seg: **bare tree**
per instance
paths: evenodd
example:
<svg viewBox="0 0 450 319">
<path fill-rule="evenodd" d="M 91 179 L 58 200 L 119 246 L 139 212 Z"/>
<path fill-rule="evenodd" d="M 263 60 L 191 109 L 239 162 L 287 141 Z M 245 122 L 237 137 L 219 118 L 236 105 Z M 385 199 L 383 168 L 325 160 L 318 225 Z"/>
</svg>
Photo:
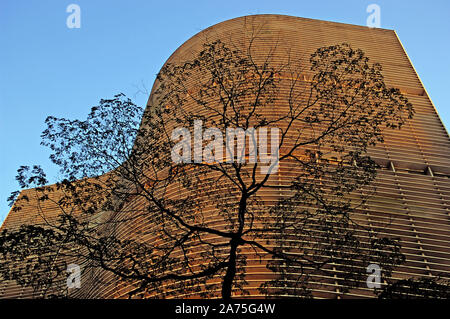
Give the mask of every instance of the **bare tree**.
<svg viewBox="0 0 450 319">
<path fill-rule="evenodd" d="M 20 168 L 18 178 L 23 188 L 35 182 L 36 206 L 45 221 L 42 225 L 24 225 L 21 229 L 4 230 L 0 236 L 1 276 L 52 294 L 65 294 L 66 263 L 75 262 L 92 271 L 101 270 L 113 275 L 114 280 L 129 285 L 129 296 L 166 296 L 194 293 L 204 297 L 230 298 L 235 294 L 245 294 L 247 257 L 249 253 L 259 256 L 276 276 L 259 287 L 268 296 L 282 296 L 287 293 L 306 297 L 311 296 L 311 276 L 315 274 L 333 274 L 345 290 L 357 286 L 366 275 L 365 269 L 370 262 L 379 264 L 388 278 L 394 266 L 404 261 L 397 239 L 379 237 L 376 230 L 357 223 L 352 219 L 352 211 L 362 205 L 374 190 L 370 185 L 376 176 L 377 165 L 367 154 L 367 148 L 383 141 L 383 129 L 398 129 L 414 113 L 411 105 L 398 89 L 386 87 L 380 64 L 370 62 L 362 50 L 342 44 L 317 49 L 307 61 L 292 58 L 290 54 L 278 55 L 276 47 L 263 52 L 256 50 L 253 39 L 245 47 L 219 41 L 207 43 L 192 59 L 178 64 L 167 63 L 160 72 L 148 106 L 144 112 L 121 94 L 93 108 L 86 121 L 48 118 L 42 142 L 52 150 L 51 160 L 60 166 L 64 180 L 48 187 L 43 172 L 36 166 L 29 176 L 25 167 Z M 58 217 L 47 218 L 44 207 L 50 203 L 59 209 Z M 31 204 L 28 196 L 20 196 L 12 209 Z M 369 240 L 362 239 L 361 232 L 367 232 Z M 39 278 L 38 273 L 48 274 L 45 280 Z M 240 147 L 246 140 L 249 147 Z"/>
</svg>

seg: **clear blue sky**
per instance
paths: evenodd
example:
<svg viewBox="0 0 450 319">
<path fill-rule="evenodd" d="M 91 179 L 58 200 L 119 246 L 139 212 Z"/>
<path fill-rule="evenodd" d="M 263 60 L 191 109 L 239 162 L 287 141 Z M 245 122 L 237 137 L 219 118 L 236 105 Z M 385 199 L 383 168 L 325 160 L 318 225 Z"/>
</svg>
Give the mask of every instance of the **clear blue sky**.
<svg viewBox="0 0 450 319">
<path fill-rule="evenodd" d="M 48 161 L 49 151 L 39 144 L 45 118 L 49 115 L 60 117 L 84 119 L 90 108 L 98 103 L 99 99 L 111 97 L 118 92 L 122 92 L 133 98 L 138 89 L 134 86 L 144 84 L 149 90 L 159 69 L 172 52 L 190 37 L 205 28 L 222 21 L 244 15 L 268 13 L 289 15 L 361 25 L 365 25 L 368 14 L 365 8 L 371 3 L 379 4 L 381 10 L 381 27 L 396 30 L 447 128 L 450 128 L 449 82 L 450 68 L 449 56 L 450 48 L 450 4 L 449 0 L 435 1 L 393 1 L 297 0 L 291 1 L 275 0 L 239 1 L 229 0 L 219 1 L 169 0 L 163 1 L 49 0 L 0 0 L 0 223 L 9 211 L 6 200 L 11 191 L 16 190 L 18 186 L 14 178 L 19 165 L 41 164 L 49 173 L 51 182 L 55 181 L 56 167 Z M 81 29 L 69 29 L 66 25 L 66 7 L 72 3 L 81 6 Z M 134 100 L 143 106 L 146 102 L 147 96 L 138 93 Z"/>
</svg>

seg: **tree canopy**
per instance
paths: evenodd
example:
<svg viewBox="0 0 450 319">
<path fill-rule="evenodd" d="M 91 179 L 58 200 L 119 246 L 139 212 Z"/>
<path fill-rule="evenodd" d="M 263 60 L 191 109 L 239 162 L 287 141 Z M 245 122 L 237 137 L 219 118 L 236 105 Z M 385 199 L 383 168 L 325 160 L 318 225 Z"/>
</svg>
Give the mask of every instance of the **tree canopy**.
<svg viewBox="0 0 450 319">
<path fill-rule="evenodd" d="M 108 281 L 127 284 L 130 297 L 164 297 L 182 294 L 227 298 L 248 293 L 246 277 L 250 253 L 257 257 L 274 275 L 259 287 L 260 292 L 273 297 L 287 295 L 310 297 L 313 286 L 311 278 L 316 275 L 331 276 L 346 291 L 365 283 L 367 265 L 374 263 L 383 268 L 383 280 L 388 279 L 394 267 L 404 261 L 398 239 L 380 236 L 376 229 L 352 220 L 352 212 L 359 207 L 376 191 L 373 186 L 378 166 L 367 153 L 367 148 L 383 141 L 383 130 L 398 129 L 414 114 L 413 107 L 398 89 L 386 86 L 380 65 L 371 62 L 364 52 L 345 43 L 319 48 L 311 54 L 309 61 L 275 54 L 275 50 L 255 51 L 252 41 L 244 48 L 220 41 L 208 42 L 189 60 L 178 63 L 166 63 L 159 74 L 145 112 L 122 94 L 100 101 L 84 121 L 50 117 L 46 120 L 47 128 L 42 135 L 42 144 L 50 148 L 52 161 L 61 168 L 61 181 L 49 187 L 41 167 L 20 167 L 17 178 L 22 189 L 35 185 L 33 201 L 25 193 L 14 202 L 13 210 L 19 210 L 32 202 L 44 222 L 3 230 L 0 237 L 0 278 L 16 280 L 19 284 L 34 287 L 39 296 L 67 296 L 66 269 L 69 263 L 81 264 L 84 272 L 95 273 L 100 270 L 109 274 Z M 231 146 L 223 144 L 223 137 L 234 129 Z M 52 206 L 53 218 L 45 216 L 48 205 Z M 248 142 L 248 147 L 239 148 L 239 139 Z"/>
</svg>

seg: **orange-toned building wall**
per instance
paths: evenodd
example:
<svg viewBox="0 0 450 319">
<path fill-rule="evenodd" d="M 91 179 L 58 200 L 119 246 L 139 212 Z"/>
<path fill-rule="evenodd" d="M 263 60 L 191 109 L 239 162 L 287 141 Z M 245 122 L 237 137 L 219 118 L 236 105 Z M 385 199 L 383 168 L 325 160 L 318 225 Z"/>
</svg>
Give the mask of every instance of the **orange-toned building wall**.
<svg viewBox="0 0 450 319">
<path fill-rule="evenodd" d="M 390 130 L 385 132 L 385 142 L 369 150 L 371 157 L 382 166 L 375 182 L 377 192 L 366 205 L 354 213 L 354 218 L 371 226 L 383 225 L 382 235 L 401 237 L 402 251 L 406 257 L 406 262 L 393 273 L 395 278 L 407 278 L 414 276 L 442 275 L 450 278 L 450 139 L 439 117 L 399 39 L 394 31 L 278 15 L 258 15 L 229 20 L 213 26 L 199 33 L 187 41 L 173 53 L 167 62 L 182 62 L 200 50 L 204 42 L 219 39 L 232 41 L 237 44 L 244 43 L 251 33 L 258 29 L 258 37 L 264 40 L 259 43 L 261 52 L 270 46 L 277 45 L 277 52 L 290 52 L 291 56 L 306 61 L 316 48 L 345 42 L 356 48 L 361 48 L 371 60 L 381 63 L 387 85 L 399 88 L 414 106 L 416 114 L 401 130 Z M 116 298 L 125 297 L 129 287 L 113 284 L 102 284 L 112 278 L 107 273 L 99 272 L 91 273 L 75 296 L 99 298 Z M 271 276 L 270 271 L 249 252 L 249 263 L 246 269 L 250 297 L 261 297 L 258 286 Z M 27 223 L 38 223 L 40 218 L 31 200 L 29 205 L 19 212 L 10 212 L 2 227 L 10 228 Z M 331 278 L 316 278 L 323 283 L 321 288 L 314 291 L 314 296 L 332 298 L 341 295 L 340 286 Z M 1 282 L 0 287 L 0 297 L 28 297 L 30 292 L 10 282 Z M 276 177 L 281 185 L 292 168 L 282 164 Z M 370 289 L 359 288 L 346 295 L 356 297 L 372 296 Z M 138 227 L 149 227 L 149 225 L 134 225 L 127 229 L 122 229 L 123 236 L 131 235 Z M 43 207 L 42 212 L 47 215 L 57 214 L 57 207 Z M 148 104 L 157 104 L 157 97 L 152 94 Z M 178 297 L 191 297 L 179 291 Z M 33 189 L 22 192 L 32 195 Z M 159 85 L 156 81 L 153 91 Z"/>
</svg>

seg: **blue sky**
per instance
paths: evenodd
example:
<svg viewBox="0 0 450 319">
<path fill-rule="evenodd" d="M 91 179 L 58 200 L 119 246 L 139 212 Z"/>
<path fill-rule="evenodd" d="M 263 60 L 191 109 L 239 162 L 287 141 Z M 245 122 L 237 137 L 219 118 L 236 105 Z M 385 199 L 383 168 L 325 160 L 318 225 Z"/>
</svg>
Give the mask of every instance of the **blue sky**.
<svg viewBox="0 0 450 319">
<path fill-rule="evenodd" d="M 378 4 L 381 9 L 381 27 L 396 30 L 439 113 L 446 127 L 450 129 L 450 108 L 448 94 L 450 67 L 449 57 L 450 47 L 450 2 L 446 0 L 438 1 L 349 1 L 302 0 L 288 1 L 242 1 L 227 0 L 223 1 L 156 1 L 56 0 L 52 1 L 40 0 L 1 0 L 0 5 L 0 168 L 0 223 L 5 218 L 9 210 L 6 199 L 11 191 L 17 190 L 18 186 L 14 178 L 19 165 L 41 164 L 48 173 L 51 181 L 56 181 L 56 168 L 48 159 L 50 152 L 40 144 L 40 134 L 44 128 L 44 120 L 49 115 L 60 117 L 84 119 L 89 110 L 102 98 L 109 98 L 121 91 L 141 105 L 145 105 L 148 96 L 138 93 L 138 87 L 145 85 L 149 90 L 159 69 L 174 50 L 190 37 L 203 29 L 222 21 L 240 16 L 265 13 L 282 14 L 361 25 L 365 25 L 368 14 L 365 10 L 370 3 Z M 81 29 L 70 29 L 65 25 L 68 14 L 65 9 L 72 3 L 81 6 Z"/>
</svg>

